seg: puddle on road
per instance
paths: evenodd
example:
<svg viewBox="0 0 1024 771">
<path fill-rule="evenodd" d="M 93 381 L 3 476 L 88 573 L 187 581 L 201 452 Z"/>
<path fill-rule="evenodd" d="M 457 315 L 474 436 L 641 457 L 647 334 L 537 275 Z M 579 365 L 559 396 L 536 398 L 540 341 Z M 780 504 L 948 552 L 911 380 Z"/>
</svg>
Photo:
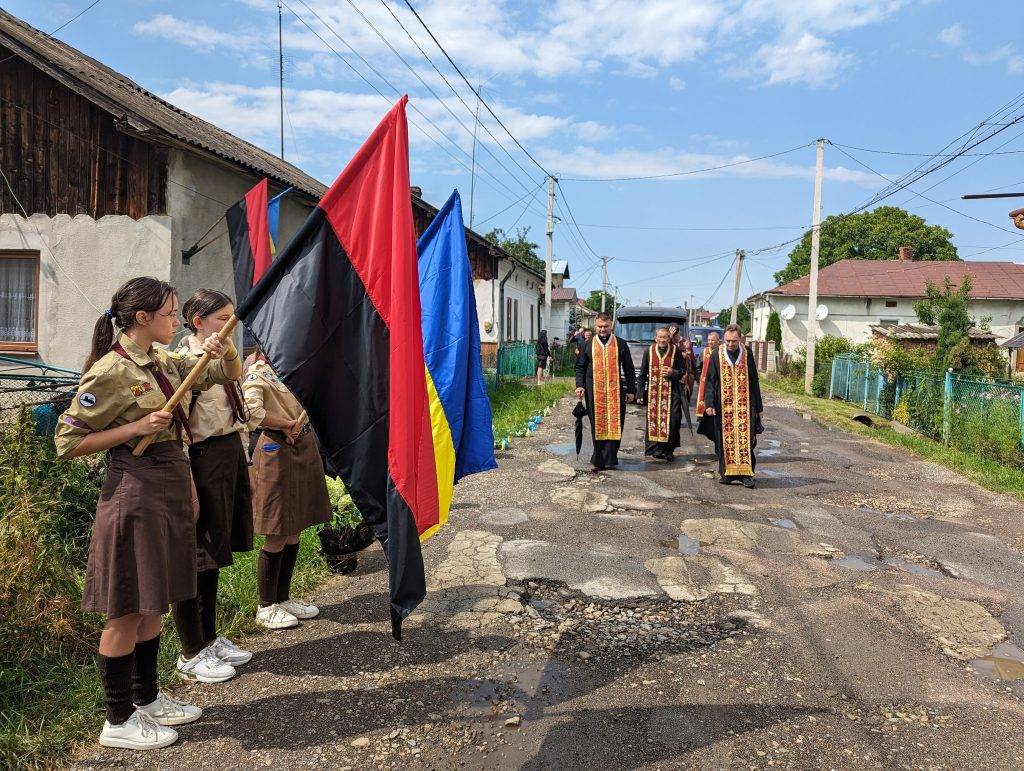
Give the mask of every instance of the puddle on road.
<svg viewBox="0 0 1024 771">
<path fill-rule="evenodd" d="M 1004 642 L 996 646 L 990 655 L 972 661 L 970 665 L 976 672 L 984 676 L 1003 681 L 1012 681 L 1024 679 L 1024 651 L 1012 643 Z"/>
<path fill-rule="evenodd" d="M 684 534 L 679 534 L 677 538 L 677 548 L 679 553 L 684 556 L 693 556 L 699 553 L 699 542 Z"/>
<path fill-rule="evenodd" d="M 868 559 L 855 555 L 848 555 L 840 559 L 832 560 L 830 564 L 843 568 L 856 571 L 867 572 L 875 571 L 878 567 L 878 560 Z"/>
<path fill-rule="evenodd" d="M 910 514 L 903 512 L 884 511 L 879 509 L 867 506 L 859 506 L 856 510 L 863 513 L 870 514 L 900 521 L 916 521 L 917 518 Z"/>
<path fill-rule="evenodd" d="M 766 440 L 769 447 L 776 448 L 780 448 L 782 445 L 781 440 L 771 439 Z"/>
<path fill-rule="evenodd" d="M 781 451 L 780 449 L 762 449 L 760 450 L 756 450 L 756 454 L 758 458 L 762 458 L 773 457 L 779 455 Z"/>
<path fill-rule="evenodd" d="M 618 469 L 624 471 L 646 471 L 652 468 L 652 464 L 644 460 L 629 458 L 631 459 L 626 459 L 620 458 Z"/>
<path fill-rule="evenodd" d="M 795 522 L 790 519 L 786 518 L 774 518 L 769 520 L 772 524 L 788 529 L 797 531 L 798 527 Z"/>
<path fill-rule="evenodd" d="M 937 578 L 941 578 L 945 577 L 942 571 L 902 559 L 894 557 L 884 559 L 884 563 L 889 566 L 911 574 Z"/>
<path fill-rule="evenodd" d="M 575 445 L 571 443 L 553 443 L 545 446 L 544 448 L 547 452 L 558 455 L 569 455 L 575 453 Z"/>
</svg>

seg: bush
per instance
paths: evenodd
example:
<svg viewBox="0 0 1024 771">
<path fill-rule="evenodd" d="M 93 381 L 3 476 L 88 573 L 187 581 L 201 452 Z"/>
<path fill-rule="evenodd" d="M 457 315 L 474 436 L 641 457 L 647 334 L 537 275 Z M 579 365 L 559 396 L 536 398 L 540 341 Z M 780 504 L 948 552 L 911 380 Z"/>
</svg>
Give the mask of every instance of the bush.
<svg viewBox="0 0 1024 771">
<path fill-rule="evenodd" d="M 830 371 L 818 371 L 814 376 L 812 382 L 812 392 L 814 396 L 821 398 L 827 398 L 829 391 L 831 376 Z"/>
<path fill-rule="evenodd" d="M 0 723 L 0 767 L 47 764 L 55 754 L 60 755 L 82 732 L 95 727 L 100 699 L 99 680 L 92 660 L 101 628 L 98 617 L 81 613 L 81 574 L 86 558 L 90 531 L 102 476 L 85 460 L 57 460 L 51 438 L 37 436 L 27 411 L 14 423 L 0 428 L 0 474 L 3 478 L 0 501 L 0 563 L 5 567 L 0 576 Z"/>
</svg>

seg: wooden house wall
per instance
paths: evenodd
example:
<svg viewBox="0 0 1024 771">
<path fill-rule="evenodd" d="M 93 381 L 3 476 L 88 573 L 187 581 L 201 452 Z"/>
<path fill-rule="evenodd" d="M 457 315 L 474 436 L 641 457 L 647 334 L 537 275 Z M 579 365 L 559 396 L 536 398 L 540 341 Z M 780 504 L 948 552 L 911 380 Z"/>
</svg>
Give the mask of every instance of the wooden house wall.
<svg viewBox="0 0 1024 771">
<path fill-rule="evenodd" d="M 492 253 L 490 248 L 475 239 L 467 237 L 467 248 L 472 270 L 472 279 L 477 280 L 494 280 L 497 276 L 498 255 Z M 417 240 L 427 228 L 436 214 L 432 209 L 422 205 L 414 196 L 413 201 L 413 214 L 415 231 Z"/>
<path fill-rule="evenodd" d="M 166 214 L 167 150 L 116 130 L 113 116 L 0 45 L 0 165 L 27 213 L 87 215 L 97 219 L 106 215 L 127 215 L 136 219 L 153 214 Z M 0 189 L 0 213 L 22 213 L 4 184 Z"/>
</svg>

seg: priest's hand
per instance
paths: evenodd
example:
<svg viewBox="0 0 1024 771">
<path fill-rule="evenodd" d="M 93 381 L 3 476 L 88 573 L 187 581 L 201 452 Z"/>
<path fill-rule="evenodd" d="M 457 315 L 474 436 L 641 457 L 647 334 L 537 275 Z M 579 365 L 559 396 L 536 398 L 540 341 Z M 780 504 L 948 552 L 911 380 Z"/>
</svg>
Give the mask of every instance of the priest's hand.
<svg viewBox="0 0 1024 771">
<path fill-rule="evenodd" d="M 705 413 L 706 415 L 715 416 L 716 412 L 714 408 L 710 407 L 706 407 L 705 409 Z"/>
<path fill-rule="evenodd" d="M 584 397 L 585 393 L 585 389 L 581 387 L 579 387 L 575 389 L 575 395 L 576 395 L 578 399 L 582 399 Z"/>
<path fill-rule="evenodd" d="M 667 366 L 661 366 L 661 373 L 664 378 L 670 377 L 673 373 L 672 368 Z"/>
<path fill-rule="evenodd" d="M 626 393 L 626 400 L 627 404 L 631 404 L 635 402 L 637 397 L 633 394 Z"/>
</svg>

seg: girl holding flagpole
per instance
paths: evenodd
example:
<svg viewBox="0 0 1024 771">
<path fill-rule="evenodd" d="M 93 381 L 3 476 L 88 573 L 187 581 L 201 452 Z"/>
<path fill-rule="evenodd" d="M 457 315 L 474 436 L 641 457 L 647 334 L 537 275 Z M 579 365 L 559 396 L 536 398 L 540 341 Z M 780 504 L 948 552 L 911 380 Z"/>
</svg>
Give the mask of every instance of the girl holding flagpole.
<svg viewBox="0 0 1024 771">
<path fill-rule="evenodd" d="M 157 690 L 157 664 L 162 616 L 171 604 L 196 596 L 196 548 L 189 466 L 181 442 L 190 429 L 183 409 L 164 412 L 162 406 L 201 357 L 169 353 L 153 344 L 169 345 L 179 326 L 177 293 L 170 284 L 151 277 L 130 279 L 114 293 L 109 308 L 95 323 L 92 345 L 75 399 L 59 420 L 55 438 L 58 456 L 71 458 L 109 451 L 108 473 L 98 503 L 89 550 L 82 604 L 84 611 L 103 613 L 107 617 L 98 646 L 107 718 L 98 741 L 105 746 L 144 750 L 168 746 L 178 739 L 174 727 L 200 718 L 200 708 L 174 700 Z M 239 378 L 242 364 L 233 344 L 211 334 L 200 346 L 214 360 L 196 382 L 200 389 Z M 146 436 L 154 436 L 154 443 L 137 458 L 132 449 Z"/>
<path fill-rule="evenodd" d="M 197 596 L 174 604 L 172 612 L 182 645 L 182 654 L 177 663 L 178 674 L 184 679 L 211 683 L 222 682 L 235 675 L 235 667 L 248 663 L 253 655 L 216 632 L 217 599 L 220 570 L 232 565 L 232 552 L 251 551 L 253 544 L 251 495 L 248 473 L 248 460 L 241 438 L 247 418 L 239 380 L 206 391 L 194 390 L 189 401 L 188 415 L 192 438 L 187 449 L 198 500 L 198 517 L 196 522 Z M 202 340 L 222 329 L 235 312 L 231 299 L 220 291 L 199 288 L 183 305 L 182 314 L 192 334 L 184 340 L 178 350 L 181 355 L 202 354 Z"/>
<path fill-rule="evenodd" d="M 252 448 L 251 484 L 253 491 L 253 519 L 255 532 L 267 537 L 258 561 L 259 605 L 256 622 L 267 629 L 282 629 L 297 626 L 299 621 L 317 617 L 319 608 L 290 597 L 291 581 L 299 549 L 300 536 L 303 529 L 330 521 L 331 510 L 323 466 L 317 443 L 301 405 L 278 377 L 264 355 L 258 351 L 255 360 L 248 369 L 243 385 L 245 403 L 250 413 L 248 425 L 250 429 L 262 429 Z"/>
</svg>

